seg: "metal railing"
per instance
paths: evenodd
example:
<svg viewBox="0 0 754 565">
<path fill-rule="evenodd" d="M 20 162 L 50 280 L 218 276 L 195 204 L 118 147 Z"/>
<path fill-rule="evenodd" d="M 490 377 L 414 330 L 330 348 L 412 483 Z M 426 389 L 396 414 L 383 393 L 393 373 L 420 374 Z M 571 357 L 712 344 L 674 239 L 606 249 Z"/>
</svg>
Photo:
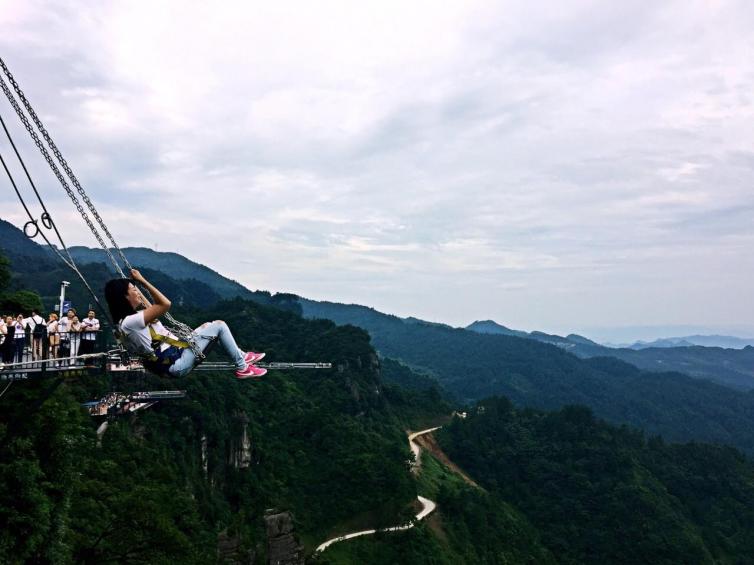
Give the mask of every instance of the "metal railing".
<svg viewBox="0 0 754 565">
<path fill-rule="evenodd" d="M 44 333 L 39 336 L 28 330 L 21 337 L 5 335 L 0 336 L 0 363 L 11 366 L 22 362 L 25 369 L 46 369 L 47 367 L 84 365 L 87 359 L 74 359 L 81 355 L 105 352 L 108 347 L 108 332 L 104 330 L 92 330 Z"/>
</svg>

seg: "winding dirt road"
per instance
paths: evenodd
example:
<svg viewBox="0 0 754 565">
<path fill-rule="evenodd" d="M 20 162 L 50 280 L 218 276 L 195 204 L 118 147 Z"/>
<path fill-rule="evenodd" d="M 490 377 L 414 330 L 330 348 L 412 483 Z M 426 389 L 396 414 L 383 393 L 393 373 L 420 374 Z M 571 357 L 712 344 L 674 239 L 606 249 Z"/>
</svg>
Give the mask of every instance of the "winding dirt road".
<svg viewBox="0 0 754 565">
<path fill-rule="evenodd" d="M 378 532 L 386 532 L 407 530 L 414 527 L 414 522 L 404 525 L 379 529 L 374 529 L 359 531 L 336 537 L 326 541 L 318 546 L 314 553 L 319 553 L 325 550 L 332 544 L 357 537 L 374 534 Z M 430 433 L 440 428 L 440 426 L 409 434 L 408 438 L 411 450 L 415 457 L 412 467 L 412 472 L 416 473 L 419 469 L 421 458 L 420 459 L 421 447 L 413 441 L 418 437 L 424 434 Z M 429 515 L 436 509 L 436 505 L 433 501 L 421 496 L 417 496 L 418 501 L 422 504 L 422 509 L 416 516 L 416 521 L 420 521 Z"/>
<path fill-rule="evenodd" d="M 430 433 L 440 428 L 441 426 L 431 428 L 417 432 L 412 433 L 408 436 L 410 447 L 414 455 L 415 459 L 412 465 L 412 472 L 416 474 L 420 467 L 421 463 L 421 459 L 420 455 L 421 451 L 421 447 L 414 441 L 419 436 Z"/>
</svg>

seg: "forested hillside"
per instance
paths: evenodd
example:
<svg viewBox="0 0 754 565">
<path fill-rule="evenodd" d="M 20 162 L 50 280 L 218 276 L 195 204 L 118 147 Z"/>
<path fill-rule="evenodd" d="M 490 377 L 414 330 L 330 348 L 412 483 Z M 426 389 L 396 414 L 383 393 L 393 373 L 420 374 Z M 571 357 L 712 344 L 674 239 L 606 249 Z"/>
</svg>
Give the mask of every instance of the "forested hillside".
<svg viewBox="0 0 754 565">
<path fill-rule="evenodd" d="M 568 407 L 553 413 L 517 409 L 505 398 L 492 398 L 479 403 L 466 420 L 457 419 L 439 433 L 440 442 L 449 456 L 494 496 L 518 509 L 541 534 L 541 542 L 562 563 L 648 563 L 657 564 L 696 563 L 737 564 L 751 563 L 754 555 L 754 465 L 733 449 L 696 444 L 668 445 L 658 438 L 647 440 L 641 432 L 613 427 L 597 419 L 584 407 Z"/>
<path fill-rule="evenodd" d="M 241 536 L 244 546 L 262 555 L 265 546 L 262 517 L 267 507 L 293 511 L 304 542 L 318 542 L 342 521 L 367 512 L 376 524 L 391 522 L 416 494 L 407 466 L 409 455 L 400 414 L 405 409 L 395 395 L 391 405 L 383 392 L 377 359 L 363 330 L 304 320 L 296 315 L 238 299 L 206 312 L 195 312 L 194 322 L 206 318 L 226 319 L 242 344 L 266 351 L 271 360 L 330 361 L 335 369 L 328 371 L 273 372 L 260 381 L 235 381 L 232 372 L 195 374 L 179 381 L 151 378 L 144 386 L 158 390 L 179 386 L 188 390 L 188 400 L 165 404 L 112 423 L 98 448 L 94 432 L 96 425 L 78 405 L 109 390 L 106 376 L 90 381 L 48 381 L 16 383 L 0 400 L 0 438 L 4 448 L 0 454 L 0 561 L 152 562 L 208 563 L 214 560 L 217 533 L 227 528 Z"/>
<path fill-rule="evenodd" d="M 512 564 L 517 563 L 610 564 L 751 564 L 754 551 L 754 465 L 735 449 L 698 444 L 673 445 L 625 427 L 618 428 L 595 418 L 586 407 L 568 406 L 556 412 L 516 409 L 506 398 L 486 399 L 471 409 L 465 419 L 458 417 L 436 434 L 445 453 L 480 485 L 471 486 L 429 453 L 423 453 L 419 492 L 438 502 L 436 514 L 412 531 L 354 540 L 327 551 L 320 562 L 332 565 L 359 563 L 386 565 L 398 563 L 455 564 Z"/>
<path fill-rule="evenodd" d="M 556 346 L 531 339 L 505 335 L 490 335 L 434 324 L 406 323 L 400 318 L 383 314 L 367 307 L 300 300 L 306 317 L 331 319 L 341 324 L 354 324 L 368 331 L 377 350 L 384 356 L 401 360 L 408 365 L 429 372 L 448 390 L 460 398 L 472 401 L 495 395 L 505 395 L 518 405 L 552 409 L 568 404 L 581 404 L 591 407 L 597 415 L 613 422 L 630 424 L 673 441 L 695 440 L 732 445 L 754 455 L 754 392 L 745 393 L 678 373 L 646 372 L 619 360 L 604 357 L 581 359 Z"/>
</svg>

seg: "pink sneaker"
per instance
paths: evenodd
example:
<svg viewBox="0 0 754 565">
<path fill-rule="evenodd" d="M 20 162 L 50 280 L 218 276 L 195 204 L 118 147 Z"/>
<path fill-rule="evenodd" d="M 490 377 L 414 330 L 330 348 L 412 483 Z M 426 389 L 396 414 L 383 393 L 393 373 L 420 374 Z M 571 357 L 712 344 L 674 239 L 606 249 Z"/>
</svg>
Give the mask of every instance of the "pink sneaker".
<svg viewBox="0 0 754 565">
<path fill-rule="evenodd" d="M 246 369 L 242 370 L 237 370 L 235 374 L 237 379 L 258 378 L 266 374 L 268 370 L 261 368 L 257 367 L 251 364 L 248 364 Z"/>
<path fill-rule="evenodd" d="M 265 357 L 265 353 L 260 353 L 250 352 L 252 351 L 245 353 L 245 361 L 250 364 L 254 363 L 260 360 Z"/>
</svg>

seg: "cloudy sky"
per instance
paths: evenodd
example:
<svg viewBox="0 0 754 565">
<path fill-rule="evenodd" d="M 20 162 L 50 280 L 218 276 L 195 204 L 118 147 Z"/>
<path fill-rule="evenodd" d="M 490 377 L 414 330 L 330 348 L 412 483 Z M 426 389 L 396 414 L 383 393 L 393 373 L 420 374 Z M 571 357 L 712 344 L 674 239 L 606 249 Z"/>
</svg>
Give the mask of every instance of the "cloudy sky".
<svg viewBox="0 0 754 565">
<path fill-rule="evenodd" d="M 459 325 L 490 318 L 515 328 L 581 332 L 606 340 L 608 328 L 635 326 L 689 327 L 754 335 L 754 11 L 748 1 L 589 2 L 381 1 L 377 2 L 49 2 L 0 0 L 0 54 L 17 78 L 121 245 L 154 247 L 179 252 L 253 288 L 291 292 L 315 299 L 367 304 L 385 312 Z M 96 245 L 56 182 L 29 146 L 25 148 L 68 244 Z M 3 180 L 0 218 L 22 223 L 21 209 Z M 0 111 L 6 119 L 14 117 L 4 99 Z"/>
</svg>

